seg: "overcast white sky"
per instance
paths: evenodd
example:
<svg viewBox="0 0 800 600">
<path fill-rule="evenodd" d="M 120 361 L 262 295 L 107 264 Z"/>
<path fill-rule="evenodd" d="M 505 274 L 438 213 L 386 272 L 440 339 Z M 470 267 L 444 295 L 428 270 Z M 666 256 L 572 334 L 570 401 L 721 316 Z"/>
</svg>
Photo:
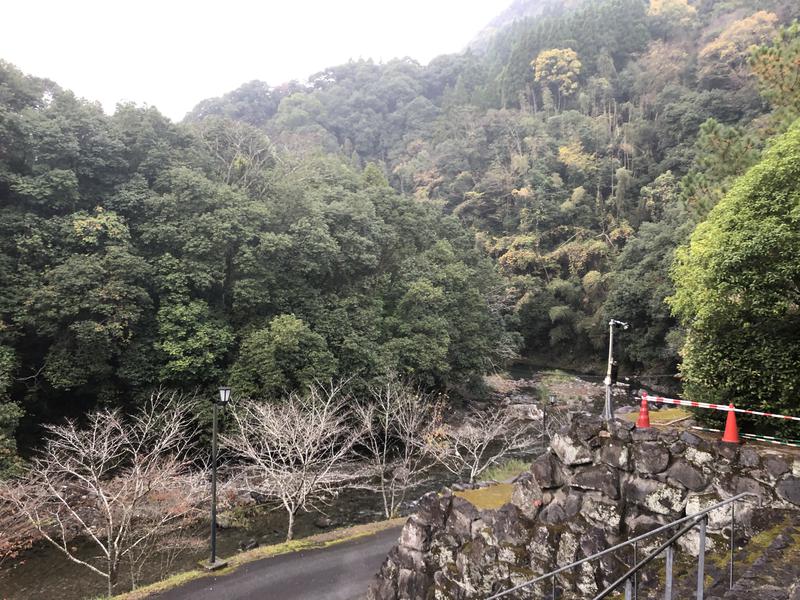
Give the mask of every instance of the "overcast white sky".
<svg viewBox="0 0 800 600">
<path fill-rule="evenodd" d="M 359 58 L 387 59 L 409 55 L 423 63 L 440 54 L 459 51 L 480 29 L 509 4 L 511 0 L 284 0 L 278 1 L 208 0 L 140 0 L 125 2 L 110 0 L 6 0 L 2 6 L 3 32 L 0 38 L 0 56 L 28 73 L 48 78 L 88 99 L 99 100 L 110 113 L 118 101 L 127 100 L 154 105 L 176 121 L 204 98 L 221 95 L 254 78 L 276 85 L 292 79 L 302 80 L 323 68 Z"/>
</svg>

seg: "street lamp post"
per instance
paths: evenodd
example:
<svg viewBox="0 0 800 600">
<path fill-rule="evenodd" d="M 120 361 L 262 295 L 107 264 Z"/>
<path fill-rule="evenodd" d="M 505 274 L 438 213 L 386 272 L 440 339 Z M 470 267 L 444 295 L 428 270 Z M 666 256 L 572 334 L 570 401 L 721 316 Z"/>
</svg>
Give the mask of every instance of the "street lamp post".
<svg viewBox="0 0 800 600">
<path fill-rule="evenodd" d="M 613 419 L 612 397 L 611 392 L 615 377 L 616 364 L 613 357 L 613 349 L 614 327 L 619 326 L 626 330 L 630 326 L 626 323 L 615 319 L 610 319 L 609 324 L 609 343 L 607 373 L 604 381 L 605 387 L 605 403 L 602 417 L 607 424 Z"/>
<path fill-rule="evenodd" d="M 222 568 L 227 565 L 227 561 L 218 561 L 216 555 L 217 510 L 216 502 L 217 456 L 217 437 L 218 405 L 223 407 L 229 403 L 231 391 L 229 387 L 219 387 L 219 400 L 213 401 L 212 451 L 212 468 L 211 511 L 211 552 L 210 561 L 208 565 L 208 570 L 214 570 Z"/>
</svg>

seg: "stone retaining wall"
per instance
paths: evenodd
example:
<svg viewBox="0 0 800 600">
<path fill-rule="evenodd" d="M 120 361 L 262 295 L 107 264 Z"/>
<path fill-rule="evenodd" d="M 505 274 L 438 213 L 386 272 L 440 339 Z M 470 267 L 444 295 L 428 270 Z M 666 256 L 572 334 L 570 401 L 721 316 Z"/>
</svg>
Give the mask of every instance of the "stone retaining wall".
<svg viewBox="0 0 800 600">
<path fill-rule="evenodd" d="M 770 449 L 709 442 L 689 432 L 666 429 L 635 430 L 630 422 L 616 421 L 607 433 L 599 420 L 579 415 L 568 428 L 554 436 L 550 447 L 515 484 L 511 503 L 495 511 L 480 511 L 448 490 L 423 496 L 418 510 L 405 524 L 398 544 L 387 558 L 368 596 L 371 600 L 422 599 L 471 599 L 484 597 L 674 520 L 741 492 L 753 492 L 762 507 L 797 510 L 800 506 L 800 462 Z M 622 572 L 620 561 L 611 555 L 559 578 L 559 587 L 566 588 L 563 599 L 590 597 Z M 708 550 L 725 541 L 723 531 L 729 524 L 729 508 L 710 513 Z M 748 506 L 737 505 L 737 527 L 746 531 L 756 509 L 756 500 Z M 515 598 L 549 597 L 549 583 L 542 587 L 533 586 Z M 682 538 L 682 551 L 697 554 L 697 535 Z"/>
</svg>

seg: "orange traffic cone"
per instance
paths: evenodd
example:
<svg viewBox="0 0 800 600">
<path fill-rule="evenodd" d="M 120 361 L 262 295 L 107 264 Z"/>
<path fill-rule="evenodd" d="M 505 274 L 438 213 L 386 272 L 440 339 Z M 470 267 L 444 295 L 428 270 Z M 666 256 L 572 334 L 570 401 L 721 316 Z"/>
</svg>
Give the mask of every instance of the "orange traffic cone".
<svg viewBox="0 0 800 600">
<path fill-rule="evenodd" d="M 734 410 L 729 410 L 727 416 L 725 430 L 721 441 L 731 443 L 740 443 L 738 428 Z M 729 403 L 729 408 L 733 409 L 734 407 L 733 403 Z"/>
<path fill-rule="evenodd" d="M 650 428 L 649 414 L 648 405 L 647 395 L 643 393 L 643 395 L 640 407 L 640 411 L 638 419 L 636 423 L 636 428 L 643 429 Z"/>
</svg>

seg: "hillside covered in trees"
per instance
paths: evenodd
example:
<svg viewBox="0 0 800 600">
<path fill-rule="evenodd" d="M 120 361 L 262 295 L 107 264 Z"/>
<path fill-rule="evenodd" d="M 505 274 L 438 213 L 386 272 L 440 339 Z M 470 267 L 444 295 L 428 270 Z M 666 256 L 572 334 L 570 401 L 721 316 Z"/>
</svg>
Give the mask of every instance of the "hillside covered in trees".
<svg viewBox="0 0 800 600">
<path fill-rule="evenodd" d="M 94 406 L 133 406 L 155 386 L 205 389 L 228 380 L 241 395 L 267 397 L 326 376 L 356 376 L 367 381 L 390 371 L 412 375 L 429 387 L 474 389 L 483 373 L 520 353 L 550 364 L 590 367 L 601 355 L 609 316 L 632 322 L 621 348 L 628 369 L 655 374 L 674 373 L 692 311 L 683 310 L 681 328 L 665 300 L 676 292 L 671 274 L 674 253 L 731 187 L 800 113 L 800 44 L 796 25 L 800 7 L 792 0 L 594 0 L 560 3 L 530 1 L 462 53 L 438 57 L 425 66 L 408 59 L 351 62 L 278 87 L 254 80 L 220 98 L 204 100 L 178 125 L 153 108 L 122 104 L 112 116 L 58 86 L 0 62 L 0 396 L 0 462 L 11 456 L 18 419 L 24 432 L 65 415 L 79 415 Z"/>
</svg>

